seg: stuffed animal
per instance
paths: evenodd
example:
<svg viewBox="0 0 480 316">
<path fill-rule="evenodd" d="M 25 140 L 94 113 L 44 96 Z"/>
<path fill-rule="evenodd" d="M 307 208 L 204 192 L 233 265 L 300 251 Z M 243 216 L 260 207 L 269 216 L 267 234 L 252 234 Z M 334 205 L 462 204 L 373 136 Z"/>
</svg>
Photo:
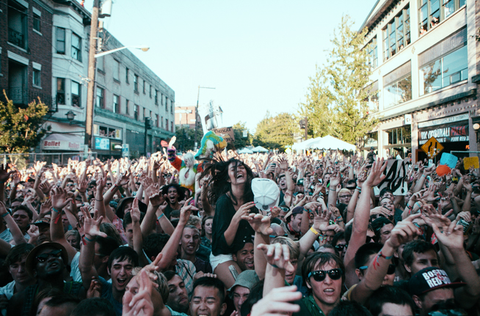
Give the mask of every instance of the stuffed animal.
<svg viewBox="0 0 480 316">
<path fill-rule="evenodd" d="M 212 131 L 208 131 L 203 137 L 201 141 L 201 146 L 196 155 L 195 154 L 195 159 L 199 160 L 212 159 L 215 152 L 220 152 L 227 146 L 227 142 L 221 137 L 217 135 Z"/>
<path fill-rule="evenodd" d="M 170 163 L 173 167 L 179 171 L 179 183 L 181 186 L 191 190 L 193 196 L 195 193 L 195 176 L 197 172 L 202 172 L 202 164 L 195 164 L 195 160 L 192 153 L 187 153 L 183 156 L 183 160 L 176 155 L 176 149 L 173 145 L 176 139 L 174 135 L 170 141 L 167 150 L 167 156 Z"/>
</svg>

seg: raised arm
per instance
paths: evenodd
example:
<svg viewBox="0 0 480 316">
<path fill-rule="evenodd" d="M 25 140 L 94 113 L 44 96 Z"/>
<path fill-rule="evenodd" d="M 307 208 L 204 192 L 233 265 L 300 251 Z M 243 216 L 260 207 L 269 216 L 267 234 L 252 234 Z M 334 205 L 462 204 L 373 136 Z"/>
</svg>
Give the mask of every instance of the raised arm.
<svg viewBox="0 0 480 316">
<path fill-rule="evenodd" d="M 362 190 L 363 194 L 361 194 L 355 211 L 351 238 L 345 256 L 344 261 L 346 272 L 346 278 L 345 282 L 348 288 L 349 287 L 356 283 L 358 279 L 355 270 L 354 258 L 358 249 L 365 243 L 370 214 L 370 195 L 369 193 L 372 188 L 380 183 L 385 177 L 383 173 L 386 167 L 386 162 L 382 159 L 374 162 L 370 170 L 370 174 L 362 186 Z"/>
<path fill-rule="evenodd" d="M 67 250 L 68 256 L 68 263 L 70 263 L 77 251 L 70 245 L 66 239 L 64 234 L 64 230 L 62 220 L 62 211 L 69 202 L 73 202 L 71 198 L 67 198 L 67 193 L 63 188 L 57 187 L 52 190 L 51 197 L 53 209 L 52 210 L 52 215 L 50 223 L 50 229 L 51 241 L 59 243 Z M 89 282 L 92 279 L 88 279 Z"/>
<path fill-rule="evenodd" d="M 7 210 L 3 202 L 0 201 L 0 215 L 1 219 L 5 220 L 6 223 L 10 230 L 11 234 L 12 234 L 15 245 L 20 245 L 18 244 L 26 243 L 26 241 L 20 229 L 10 214 Z"/>
</svg>

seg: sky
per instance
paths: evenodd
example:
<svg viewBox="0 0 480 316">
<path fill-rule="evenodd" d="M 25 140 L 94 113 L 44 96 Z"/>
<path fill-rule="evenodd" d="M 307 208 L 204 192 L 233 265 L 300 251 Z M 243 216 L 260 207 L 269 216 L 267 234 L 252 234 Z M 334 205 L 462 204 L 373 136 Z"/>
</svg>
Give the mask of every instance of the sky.
<svg viewBox="0 0 480 316">
<path fill-rule="evenodd" d="M 332 47 L 330 42 L 335 28 L 339 26 L 342 16 L 348 14 L 355 23 L 355 30 L 360 27 L 377 0 L 344 0 L 340 1 L 312 0 L 245 0 L 241 1 L 217 0 L 114 0 L 112 16 L 104 19 L 104 25 L 124 46 L 150 46 L 148 53 L 133 49 L 133 53 L 175 91 L 175 106 L 194 106 L 197 101 L 198 86 L 216 88 L 212 89 L 200 88 L 199 105 L 207 104 L 211 100 L 223 109 L 223 124 L 225 128 L 241 121 L 252 133 L 268 111 L 272 116 L 284 112 L 294 114 L 298 112 L 299 104 L 304 102 L 311 76 L 315 75 L 316 65 L 321 66 L 326 60 L 326 50 Z M 84 7 L 91 11 L 94 0 L 87 0 Z"/>
</svg>

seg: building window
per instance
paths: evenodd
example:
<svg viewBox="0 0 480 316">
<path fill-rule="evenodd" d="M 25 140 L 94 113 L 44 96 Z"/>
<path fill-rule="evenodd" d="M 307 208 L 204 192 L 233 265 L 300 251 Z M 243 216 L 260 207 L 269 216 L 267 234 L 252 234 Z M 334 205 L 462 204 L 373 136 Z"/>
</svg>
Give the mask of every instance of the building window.
<svg viewBox="0 0 480 316">
<path fill-rule="evenodd" d="M 464 6 L 466 1 L 464 0 L 419 0 L 419 32 L 420 36 L 424 35 L 427 32 L 436 26 L 442 21 L 447 18 L 460 8 Z"/>
<path fill-rule="evenodd" d="M 104 60 L 105 60 L 103 56 L 101 57 L 96 58 L 96 65 L 99 72 L 100 73 L 105 74 L 105 69 Z"/>
<path fill-rule="evenodd" d="M 39 69 L 33 69 L 32 78 L 33 76 L 33 85 L 39 87 L 41 87 L 41 70 Z"/>
<path fill-rule="evenodd" d="M 56 101 L 57 105 L 59 104 L 63 105 L 67 104 L 65 102 L 65 78 L 57 78 L 57 82 Z"/>
<path fill-rule="evenodd" d="M 368 95 L 368 97 L 363 101 L 366 101 L 368 105 L 369 111 L 370 109 L 373 113 L 379 110 L 379 98 L 378 81 L 375 81 L 366 88 Z"/>
<path fill-rule="evenodd" d="M 27 49 L 27 9 L 15 1 L 8 1 L 8 7 L 9 5 L 8 14 L 8 42 L 22 48 Z"/>
<path fill-rule="evenodd" d="M 103 88 L 97 86 L 96 93 L 96 101 L 95 106 L 100 108 L 104 108 L 104 94 L 105 92 Z"/>
<path fill-rule="evenodd" d="M 155 125 L 158 129 L 159 127 L 159 116 L 157 113 L 155 116 Z"/>
<path fill-rule="evenodd" d="M 161 106 L 165 105 L 164 104 L 164 97 L 165 97 L 162 93 L 161 96 Z"/>
<path fill-rule="evenodd" d="M 168 131 L 169 122 L 167 118 L 166 121 L 165 129 Z"/>
<path fill-rule="evenodd" d="M 173 121 L 171 123 L 171 130 L 169 131 L 174 132 L 174 128 Z"/>
<path fill-rule="evenodd" d="M 65 30 L 66 29 L 57 27 L 56 30 L 56 50 L 57 54 L 65 54 Z"/>
<path fill-rule="evenodd" d="M 152 85 L 150 85 L 149 96 L 151 99 L 152 97 Z"/>
<path fill-rule="evenodd" d="M 143 117 L 145 121 L 146 116 L 147 118 L 146 113 L 146 109 L 144 106 L 143 111 Z"/>
<path fill-rule="evenodd" d="M 113 65 L 113 79 L 117 80 L 118 82 L 120 77 L 119 78 L 120 63 L 116 60 L 114 60 Z"/>
<path fill-rule="evenodd" d="M 120 100 L 119 96 L 115 95 L 113 95 L 113 112 L 116 113 L 120 114 Z"/>
<path fill-rule="evenodd" d="M 384 77 L 384 107 L 386 108 L 394 106 L 410 100 L 412 99 L 411 71 L 411 63 L 407 61 L 407 63 L 401 66 Z"/>
<path fill-rule="evenodd" d="M 410 44 L 411 40 L 410 33 L 410 10 L 407 5 L 396 17 L 391 20 L 383 30 L 383 41 L 384 61 L 395 55 L 395 54 L 401 50 L 406 46 Z"/>
<path fill-rule="evenodd" d="M 155 99 L 155 105 L 158 105 L 158 90 L 155 90 L 155 96 L 154 101 Z"/>
<path fill-rule="evenodd" d="M 143 82 L 143 94 L 146 94 L 146 83 L 144 79 Z"/>
<path fill-rule="evenodd" d="M 129 102 L 131 102 L 127 99 L 126 98 L 125 107 L 125 114 L 128 115 L 129 115 Z"/>
<path fill-rule="evenodd" d="M 72 58 L 73 58 L 79 61 L 82 61 L 81 56 L 81 38 L 77 35 L 74 33 L 72 33 Z"/>
<path fill-rule="evenodd" d="M 139 92 L 138 87 L 138 75 L 135 74 L 134 77 L 134 92 L 138 93 Z"/>
<path fill-rule="evenodd" d="M 138 121 L 140 119 L 138 118 L 139 112 L 139 107 L 138 105 L 134 105 L 134 119 Z"/>
<path fill-rule="evenodd" d="M 41 16 L 34 13 L 33 16 L 33 29 L 41 33 Z"/>
<path fill-rule="evenodd" d="M 169 100 L 168 97 L 165 97 L 165 111 L 168 112 L 168 104 Z M 167 127 L 168 129 L 168 126 Z"/>
<path fill-rule="evenodd" d="M 467 46 L 463 46 L 463 47 L 428 63 L 420 68 L 420 76 L 423 80 L 420 81 L 421 86 L 420 93 L 422 95 L 427 94 L 458 82 L 468 79 L 468 57 Z"/>
<path fill-rule="evenodd" d="M 163 116 L 161 116 L 161 120 L 160 121 L 162 130 L 164 126 L 163 124 L 164 124 Z"/>
<path fill-rule="evenodd" d="M 378 66 L 378 62 L 377 43 L 377 38 L 375 37 L 368 43 L 367 48 L 368 60 L 368 64 L 371 68 L 375 68 Z"/>
<path fill-rule="evenodd" d="M 81 106 L 81 85 L 78 83 L 74 81 L 71 81 L 71 86 L 72 102 L 72 106 L 79 107 Z"/>
<path fill-rule="evenodd" d="M 125 79 L 126 83 L 129 83 L 129 68 L 126 68 L 126 75 Z"/>
</svg>

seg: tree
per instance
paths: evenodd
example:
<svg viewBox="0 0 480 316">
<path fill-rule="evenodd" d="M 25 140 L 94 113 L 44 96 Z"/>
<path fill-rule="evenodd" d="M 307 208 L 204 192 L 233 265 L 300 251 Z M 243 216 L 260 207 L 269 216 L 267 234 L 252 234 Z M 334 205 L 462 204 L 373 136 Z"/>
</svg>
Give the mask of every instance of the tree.
<svg viewBox="0 0 480 316">
<path fill-rule="evenodd" d="M 25 107 L 18 107 L 13 104 L 13 101 L 7 99 L 6 103 L 0 101 L 0 118 L 1 122 L 0 127 L 0 151 L 7 153 L 27 153 L 38 144 L 47 131 L 42 128 L 43 120 L 48 111 L 48 107 L 39 100 L 39 102 L 33 101 Z"/>
<path fill-rule="evenodd" d="M 368 64 L 368 55 L 365 43 L 366 29 L 359 33 L 353 30 L 353 24 L 348 16 L 343 17 L 338 30 L 332 39 L 333 47 L 328 53 L 329 57 L 325 65 L 317 68 L 315 77 L 311 77 L 305 103 L 301 104 L 299 114 L 308 117 L 310 128 L 314 137 L 330 134 L 343 140 L 356 145 L 363 148 L 364 136 L 376 126 L 378 121 L 371 115 L 368 103 L 369 98 L 377 93 L 368 88 L 371 70 Z"/>
<path fill-rule="evenodd" d="M 187 126 L 182 126 L 177 125 L 175 133 L 176 139 L 175 146 L 178 151 L 185 152 L 189 150 L 193 150 L 194 148 L 195 133 L 195 129 Z M 203 136 L 203 132 L 201 128 L 197 128 L 197 135 L 196 139 L 199 144 Z"/>
<path fill-rule="evenodd" d="M 288 113 L 281 113 L 274 117 L 273 118 L 268 111 L 265 118 L 257 124 L 255 136 L 253 140 L 253 145 L 260 145 L 270 149 L 279 148 L 285 149 L 287 145 L 292 145 L 294 141 L 294 134 L 299 132 L 298 123 L 295 117 Z"/>
<path fill-rule="evenodd" d="M 252 135 L 249 133 L 247 127 L 246 129 L 245 123 L 239 122 L 232 126 L 234 133 L 235 138 L 234 145 L 236 149 L 240 149 L 245 147 L 251 145 L 252 139 Z M 243 134 L 244 130 L 248 132 L 247 136 L 248 137 L 243 137 Z"/>
</svg>

